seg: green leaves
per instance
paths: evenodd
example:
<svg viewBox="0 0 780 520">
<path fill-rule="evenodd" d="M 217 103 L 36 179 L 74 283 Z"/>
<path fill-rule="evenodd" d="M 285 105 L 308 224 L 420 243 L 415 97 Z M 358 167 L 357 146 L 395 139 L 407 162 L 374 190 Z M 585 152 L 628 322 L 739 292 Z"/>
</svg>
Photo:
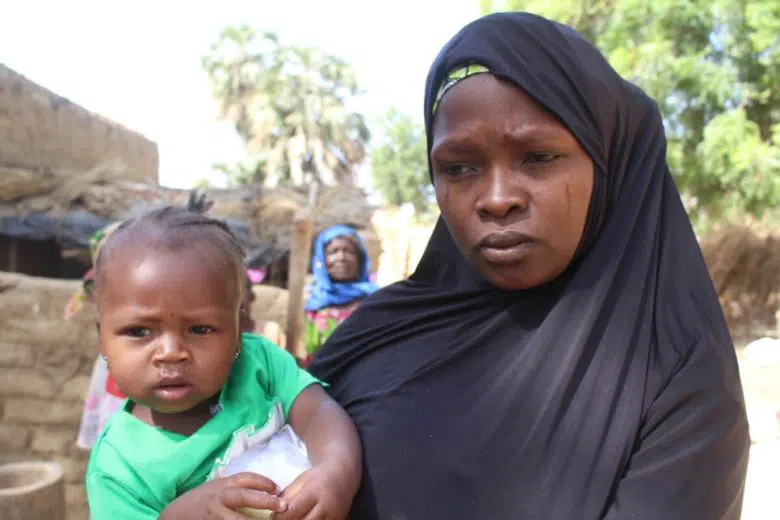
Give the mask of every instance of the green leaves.
<svg viewBox="0 0 780 520">
<path fill-rule="evenodd" d="M 391 107 L 381 122 L 383 136 L 380 142 L 374 146 L 371 155 L 371 163 L 374 187 L 388 203 L 398 206 L 408 203 L 412 204 L 417 214 L 423 217 L 432 212 L 435 207 L 433 189 L 429 181 L 426 140 L 424 128 L 396 108 Z"/>
<path fill-rule="evenodd" d="M 757 215 L 780 206 L 780 141 L 777 130 L 780 119 L 780 3 L 776 0 L 655 0 L 562 0 L 555 2 L 540 0 L 507 0 L 486 5 L 485 10 L 522 10 L 535 12 L 573 26 L 596 44 L 619 73 L 640 86 L 657 101 L 663 114 L 669 142 L 668 159 L 679 188 L 690 205 L 692 219 L 711 218 L 735 211 Z"/>
<path fill-rule="evenodd" d="M 300 185 L 315 182 L 331 185 L 342 183 L 351 184 L 355 181 L 356 170 L 364 159 L 369 133 L 364 117 L 347 109 L 349 101 L 360 92 L 354 72 L 343 59 L 326 54 L 315 48 L 283 45 L 275 34 L 269 32 L 261 33 L 245 25 L 225 27 L 201 63 L 209 76 L 214 96 L 220 103 L 222 118 L 232 122 L 251 156 L 251 164 L 218 167 L 234 183 L 261 182 L 270 186 L 282 184 Z"/>
</svg>

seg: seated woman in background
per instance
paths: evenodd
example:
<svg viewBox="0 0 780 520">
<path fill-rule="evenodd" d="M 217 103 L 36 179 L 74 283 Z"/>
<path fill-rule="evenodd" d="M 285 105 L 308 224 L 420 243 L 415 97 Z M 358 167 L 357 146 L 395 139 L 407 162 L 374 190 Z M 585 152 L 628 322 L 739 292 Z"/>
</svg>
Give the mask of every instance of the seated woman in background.
<svg viewBox="0 0 780 520">
<path fill-rule="evenodd" d="M 378 289 L 377 285 L 369 279 L 370 261 L 364 245 L 356 230 L 346 225 L 335 225 L 324 230 L 318 235 L 314 246 L 312 266 L 314 279 L 305 305 L 306 317 L 306 328 L 305 345 L 307 353 L 306 365 L 336 327 L 349 316 L 363 299 Z"/>
</svg>

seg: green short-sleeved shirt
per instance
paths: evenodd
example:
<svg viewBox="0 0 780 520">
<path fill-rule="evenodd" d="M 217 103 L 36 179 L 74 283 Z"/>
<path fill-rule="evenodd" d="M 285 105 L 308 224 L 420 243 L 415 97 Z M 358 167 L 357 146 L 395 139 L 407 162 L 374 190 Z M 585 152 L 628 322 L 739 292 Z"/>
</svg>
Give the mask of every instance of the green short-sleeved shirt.
<svg viewBox="0 0 780 520">
<path fill-rule="evenodd" d="M 98 520 L 108 519 L 137 520 L 156 519 L 162 510 L 178 496 L 196 487 L 215 475 L 233 457 L 260 441 L 266 440 L 283 424 L 295 400 L 302 390 L 319 381 L 299 367 L 292 356 L 266 339 L 256 335 L 244 334 L 242 338 L 242 350 L 220 395 L 219 402 L 221 410 L 194 434 L 188 437 L 152 427 L 134 417 L 129 411 L 132 403 L 127 402 L 116 414 L 102 433 L 93 448 L 85 477 L 91 518 Z"/>
</svg>

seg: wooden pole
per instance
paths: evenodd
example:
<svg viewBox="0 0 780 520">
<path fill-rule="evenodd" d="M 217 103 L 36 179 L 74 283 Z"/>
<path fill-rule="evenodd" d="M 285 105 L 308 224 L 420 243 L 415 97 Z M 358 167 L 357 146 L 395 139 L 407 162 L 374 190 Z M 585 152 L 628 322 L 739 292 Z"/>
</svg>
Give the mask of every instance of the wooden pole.
<svg viewBox="0 0 780 520">
<path fill-rule="evenodd" d="M 291 248 L 289 260 L 288 277 L 288 303 L 286 349 L 298 358 L 305 358 L 305 352 L 302 343 L 303 336 L 304 296 L 304 289 L 310 261 L 313 227 L 313 217 L 310 209 L 302 209 L 294 216 Z"/>
</svg>

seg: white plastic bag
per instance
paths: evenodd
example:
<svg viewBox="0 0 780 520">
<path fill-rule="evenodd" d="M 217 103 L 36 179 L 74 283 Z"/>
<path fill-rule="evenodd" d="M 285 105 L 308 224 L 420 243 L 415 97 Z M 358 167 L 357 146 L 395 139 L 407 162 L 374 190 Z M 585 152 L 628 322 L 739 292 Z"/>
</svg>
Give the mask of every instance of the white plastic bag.
<svg viewBox="0 0 780 520">
<path fill-rule="evenodd" d="M 298 476 L 311 467 L 304 442 L 295 433 L 289 425 L 281 427 L 267 442 L 262 442 L 254 445 L 239 455 L 230 460 L 226 466 L 220 470 L 219 476 L 224 477 L 243 472 L 251 472 L 259 474 L 268 478 L 275 482 L 280 489 L 286 489 Z M 262 520 L 270 520 L 273 515 L 272 511 L 249 508 L 241 508 L 238 512 L 246 517 Z"/>
<path fill-rule="evenodd" d="M 298 476 L 311 467 L 306 448 L 302 440 L 297 436 L 288 424 L 279 429 L 266 443 L 258 443 L 230 461 L 220 472 L 220 476 L 224 477 L 243 472 L 251 472 L 259 474 L 273 480 L 282 490 L 290 485 Z"/>
</svg>

